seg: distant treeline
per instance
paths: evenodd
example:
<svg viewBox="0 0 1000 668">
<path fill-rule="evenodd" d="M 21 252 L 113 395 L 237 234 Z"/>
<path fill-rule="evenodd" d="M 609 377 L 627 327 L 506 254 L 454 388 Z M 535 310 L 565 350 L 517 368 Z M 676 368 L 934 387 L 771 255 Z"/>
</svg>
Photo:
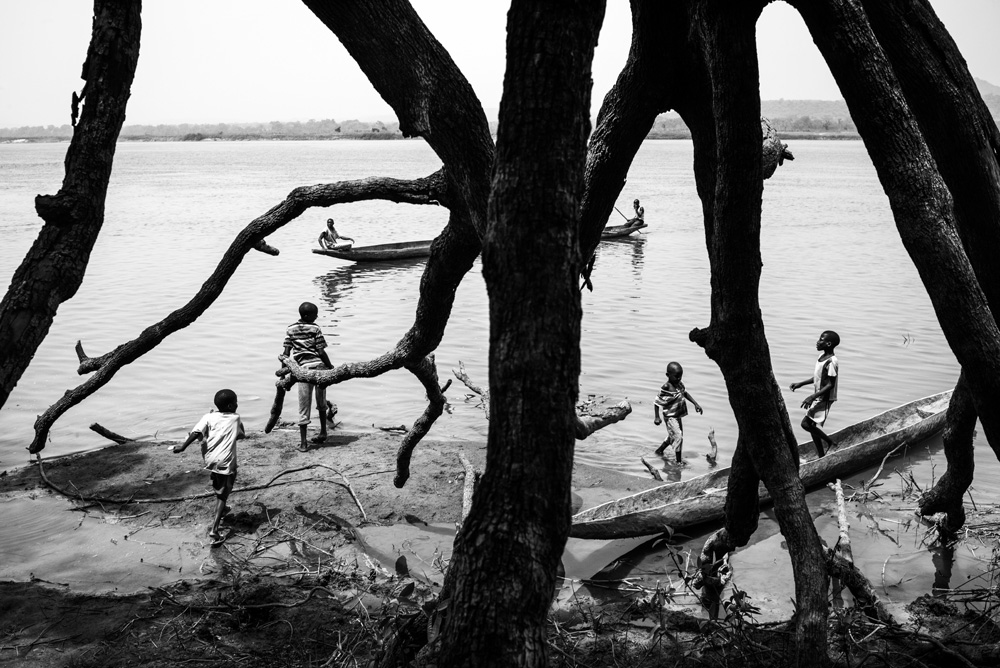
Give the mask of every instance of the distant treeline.
<svg viewBox="0 0 1000 668">
<path fill-rule="evenodd" d="M 273 139 L 374 138 L 401 138 L 398 123 L 390 123 L 350 120 L 341 122 L 331 119 L 300 122 L 235 123 L 158 125 L 124 125 L 120 137 L 124 140 L 163 140 L 186 141 L 260 139 Z M 0 139 L 57 140 L 69 140 L 72 136 L 73 128 L 68 124 L 60 126 L 30 126 L 0 129 Z"/>
<path fill-rule="evenodd" d="M 340 122 L 328 119 L 303 122 L 233 123 L 161 125 L 126 125 L 121 132 L 122 140 L 143 141 L 182 141 L 332 139 L 344 138 L 359 139 L 402 139 L 398 123 L 371 122 L 352 120 Z M 769 119 L 779 134 L 801 138 L 815 137 L 857 137 L 857 130 L 844 101 L 800 100 L 771 100 L 762 102 L 762 115 Z M 32 126 L 0 129 L 0 141 L 51 141 L 70 140 L 73 129 L 69 124 L 60 126 Z M 649 134 L 649 138 L 688 138 L 691 133 L 676 113 L 669 112 L 657 118 Z M 994 119 L 1000 119 L 1000 94 L 983 91 L 984 99 Z M 496 133 L 496 124 L 491 122 L 491 130 Z"/>
</svg>

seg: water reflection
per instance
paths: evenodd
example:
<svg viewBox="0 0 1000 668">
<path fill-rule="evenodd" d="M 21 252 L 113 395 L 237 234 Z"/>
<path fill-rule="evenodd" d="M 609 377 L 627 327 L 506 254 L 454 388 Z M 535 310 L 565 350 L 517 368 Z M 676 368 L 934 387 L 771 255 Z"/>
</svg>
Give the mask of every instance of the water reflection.
<svg viewBox="0 0 1000 668">
<path fill-rule="evenodd" d="M 630 236 L 617 238 L 602 239 L 596 252 L 595 269 L 603 263 L 623 264 L 627 262 L 631 265 L 632 273 L 636 283 L 641 282 L 644 265 L 644 256 L 646 240 L 645 236 Z"/>
<path fill-rule="evenodd" d="M 935 571 L 932 592 L 936 596 L 942 597 L 947 595 L 951 588 L 951 581 L 955 555 L 954 546 L 954 542 L 947 541 L 930 550 Z"/>
</svg>

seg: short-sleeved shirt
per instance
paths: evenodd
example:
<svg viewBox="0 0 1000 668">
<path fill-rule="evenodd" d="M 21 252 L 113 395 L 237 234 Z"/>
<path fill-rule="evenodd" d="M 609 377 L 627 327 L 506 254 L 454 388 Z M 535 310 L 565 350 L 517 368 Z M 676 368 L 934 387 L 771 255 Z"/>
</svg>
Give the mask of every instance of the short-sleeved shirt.
<svg viewBox="0 0 1000 668">
<path fill-rule="evenodd" d="M 814 392 L 818 392 L 822 385 L 824 366 L 825 368 L 827 377 L 832 381 L 832 387 L 828 392 L 825 398 L 828 402 L 833 402 L 837 400 L 837 390 L 839 382 L 839 362 L 835 354 L 823 360 L 822 353 L 817 360 L 814 371 Z"/>
<path fill-rule="evenodd" d="M 678 418 L 686 416 L 688 413 L 686 400 L 684 396 L 685 392 L 685 387 L 682 382 L 678 382 L 676 386 L 667 381 L 662 385 L 658 394 L 654 401 L 659 407 L 664 418 Z"/>
<path fill-rule="evenodd" d="M 245 434 L 244 429 L 239 415 L 235 413 L 221 412 L 212 412 L 203 416 L 195 426 L 192 431 L 200 433 L 204 439 L 206 448 L 204 456 L 205 468 L 215 473 L 224 474 L 235 474 L 237 469 L 236 442 L 239 436 Z"/>
<path fill-rule="evenodd" d="M 298 321 L 287 328 L 285 341 L 283 345 L 290 348 L 291 355 L 295 362 L 303 367 L 310 368 L 324 364 L 318 354 L 328 346 L 319 326 L 314 323 Z"/>
</svg>

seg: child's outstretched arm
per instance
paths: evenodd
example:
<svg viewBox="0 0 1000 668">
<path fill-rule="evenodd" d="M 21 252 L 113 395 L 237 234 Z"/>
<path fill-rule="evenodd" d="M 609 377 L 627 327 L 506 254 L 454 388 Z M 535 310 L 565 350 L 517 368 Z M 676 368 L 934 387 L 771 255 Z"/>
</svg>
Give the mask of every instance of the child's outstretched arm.
<svg viewBox="0 0 1000 668">
<path fill-rule="evenodd" d="M 196 440 L 202 440 L 202 433 L 195 431 L 191 431 L 184 442 L 179 446 L 170 446 L 170 449 L 175 453 L 179 453 L 184 451 L 190 444 Z"/>
<path fill-rule="evenodd" d="M 692 396 L 686 391 L 684 393 L 684 398 L 688 401 L 694 405 L 695 409 L 698 414 L 702 414 L 703 410 L 696 400 L 694 400 Z"/>
<path fill-rule="evenodd" d="M 654 402 L 654 424 L 657 425 L 661 424 L 660 408 L 659 404 Z"/>
<path fill-rule="evenodd" d="M 799 388 L 809 384 L 813 382 L 814 378 L 810 378 L 800 382 L 794 382 L 790 384 L 789 389 L 793 392 Z"/>
</svg>

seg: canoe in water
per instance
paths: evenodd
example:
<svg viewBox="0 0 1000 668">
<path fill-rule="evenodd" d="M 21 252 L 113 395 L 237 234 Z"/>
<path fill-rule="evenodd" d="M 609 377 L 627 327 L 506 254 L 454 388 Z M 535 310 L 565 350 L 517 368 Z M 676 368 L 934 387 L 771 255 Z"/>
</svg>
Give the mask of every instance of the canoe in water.
<svg viewBox="0 0 1000 668">
<path fill-rule="evenodd" d="M 662 485 L 581 511 L 572 517 L 571 537 L 591 539 L 608 539 L 652 535 L 723 518 L 730 467 L 690 479 Z M 806 488 L 812 488 L 876 465 L 888 454 L 903 443 L 914 445 L 943 429 L 951 390 L 899 406 L 830 435 L 839 447 L 818 459 L 812 440 L 798 445 L 800 455 L 813 457 L 800 465 L 800 476 Z M 770 495 L 761 483 L 759 493 L 762 506 L 770 501 Z"/>
<path fill-rule="evenodd" d="M 602 239 L 626 237 L 634 232 L 649 226 L 643 222 L 639 222 L 638 224 L 630 225 L 608 226 L 605 227 L 601 234 Z"/>
<path fill-rule="evenodd" d="M 356 246 L 326 249 L 312 249 L 313 253 L 350 261 L 362 262 L 385 261 L 424 257 L 429 256 L 432 240 L 420 240 L 367 246 Z"/>
</svg>

